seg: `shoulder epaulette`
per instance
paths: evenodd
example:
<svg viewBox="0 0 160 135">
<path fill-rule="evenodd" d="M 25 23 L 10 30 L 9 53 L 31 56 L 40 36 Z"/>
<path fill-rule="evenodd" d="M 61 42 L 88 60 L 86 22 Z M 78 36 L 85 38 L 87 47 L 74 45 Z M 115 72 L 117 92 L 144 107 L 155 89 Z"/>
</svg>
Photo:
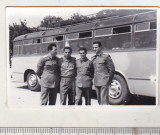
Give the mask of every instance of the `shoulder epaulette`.
<svg viewBox="0 0 160 135">
<path fill-rule="evenodd" d="M 106 58 L 111 56 L 108 54 L 101 54 L 103 55 L 101 56 Z"/>
<path fill-rule="evenodd" d="M 49 59 L 48 55 L 46 55 L 41 58 L 44 60 L 48 60 Z"/>
<path fill-rule="evenodd" d="M 48 55 L 45 55 L 41 58 L 45 58 L 49 56 Z"/>
</svg>

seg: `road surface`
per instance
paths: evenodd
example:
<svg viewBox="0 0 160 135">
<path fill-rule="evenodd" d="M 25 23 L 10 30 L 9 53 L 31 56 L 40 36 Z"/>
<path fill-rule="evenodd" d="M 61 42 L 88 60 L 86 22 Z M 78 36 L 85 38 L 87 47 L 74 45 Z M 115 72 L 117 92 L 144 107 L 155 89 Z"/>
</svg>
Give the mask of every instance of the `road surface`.
<svg viewBox="0 0 160 135">
<path fill-rule="evenodd" d="M 15 82 L 11 79 L 10 83 L 10 87 L 8 91 L 8 106 L 11 107 L 40 107 L 40 92 L 34 91 L 30 91 L 28 88 L 26 83 Z M 131 102 L 127 105 L 155 105 L 155 98 L 144 97 L 138 96 L 133 96 Z M 92 98 L 91 100 L 91 104 L 94 105 L 98 105 L 96 98 Z M 56 105 L 60 105 L 60 96 L 58 92 L 57 98 Z M 83 99 L 83 105 L 84 103 L 84 97 Z"/>
</svg>

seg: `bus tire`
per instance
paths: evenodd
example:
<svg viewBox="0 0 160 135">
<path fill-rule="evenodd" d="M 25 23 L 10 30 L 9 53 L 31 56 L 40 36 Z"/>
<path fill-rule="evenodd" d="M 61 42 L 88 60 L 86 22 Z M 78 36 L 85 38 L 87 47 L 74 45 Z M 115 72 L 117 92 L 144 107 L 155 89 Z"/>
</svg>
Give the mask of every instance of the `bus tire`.
<svg viewBox="0 0 160 135">
<path fill-rule="evenodd" d="M 40 85 L 38 81 L 38 79 L 36 75 L 33 71 L 32 71 L 28 73 L 27 76 L 27 82 L 28 88 L 32 91 L 40 91 Z"/>
<path fill-rule="evenodd" d="M 130 101 L 131 97 L 131 95 L 127 86 L 126 82 L 123 77 L 122 77 L 119 75 L 117 75 L 115 74 L 111 84 L 109 87 L 109 103 L 113 105 L 122 105 L 126 104 Z"/>
</svg>

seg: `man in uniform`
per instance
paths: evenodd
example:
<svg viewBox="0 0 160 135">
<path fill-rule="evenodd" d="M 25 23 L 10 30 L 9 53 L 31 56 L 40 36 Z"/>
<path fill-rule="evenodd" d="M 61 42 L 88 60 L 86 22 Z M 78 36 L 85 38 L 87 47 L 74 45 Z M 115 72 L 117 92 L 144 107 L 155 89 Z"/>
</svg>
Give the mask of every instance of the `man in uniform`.
<svg viewBox="0 0 160 135">
<path fill-rule="evenodd" d="M 95 51 L 96 55 L 92 57 L 92 61 L 94 66 L 94 83 L 96 91 L 98 102 L 101 105 L 105 105 L 109 104 L 109 94 L 108 96 L 109 90 L 109 86 L 113 78 L 115 69 L 114 64 L 109 54 L 103 54 L 102 49 L 102 47 L 101 42 L 97 42 L 99 41 L 93 43 L 93 50 Z"/>
<path fill-rule="evenodd" d="M 81 58 L 76 61 L 77 70 L 76 85 L 76 105 L 82 105 L 82 94 L 84 95 L 85 99 L 85 105 L 91 105 L 91 93 L 92 87 L 93 71 L 93 65 L 91 61 L 86 57 L 87 51 L 87 49 L 83 47 L 82 46 L 79 50 L 80 56 Z"/>
<path fill-rule="evenodd" d="M 37 72 L 36 72 L 38 76 L 41 80 L 40 79 L 41 85 L 41 105 L 47 105 L 49 100 L 49 105 L 54 105 L 56 104 L 57 92 L 59 84 L 60 73 L 58 65 L 59 60 L 60 59 L 56 57 L 57 53 L 57 48 L 56 44 L 50 44 L 48 47 L 48 52 L 49 52 L 47 56 L 42 57 L 39 61 L 37 65 Z"/>
<path fill-rule="evenodd" d="M 67 94 L 68 96 L 68 105 L 74 105 L 75 103 L 75 84 L 76 68 L 76 58 L 72 57 L 71 58 L 72 51 L 71 47 L 68 46 L 64 48 L 64 58 L 63 56 L 60 60 L 60 70 L 61 74 L 60 89 L 60 99 L 61 105 L 66 105 L 66 104 Z"/>
</svg>

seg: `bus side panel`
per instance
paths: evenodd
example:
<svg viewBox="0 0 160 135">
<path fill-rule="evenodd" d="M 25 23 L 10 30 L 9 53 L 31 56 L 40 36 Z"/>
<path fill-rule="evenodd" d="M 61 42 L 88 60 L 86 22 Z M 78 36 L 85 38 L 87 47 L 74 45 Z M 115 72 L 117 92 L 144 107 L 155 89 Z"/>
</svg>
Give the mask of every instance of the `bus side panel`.
<svg viewBox="0 0 160 135">
<path fill-rule="evenodd" d="M 127 73 L 128 75 L 128 82 L 130 87 L 131 93 L 140 95 L 149 96 L 155 96 L 156 92 L 155 86 L 156 84 L 156 51 L 154 50 L 150 50 L 146 51 L 146 50 L 144 51 L 137 51 L 130 53 L 129 57 L 130 61 L 129 69 Z"/>
<path fill-rule="evenodd" d="M 128 83 L 130 87 L 130 91 L 133 95 L 134 94 L 145 96 L 156 97 L 156 82 L 141 80 L 128 80 Z"/>
<path fill-rule="evenodd" d="M 13 57 L 12 60 L 12 76 L 14 81 L 23 82 L 24 82 L 24 74 L 27 69 L 32 69 L 30 70 L 36 71 L 38 60 L 43 56 L 23 56 L 19 57 Z"/>
<path fill-rule="evenodd" d="M 149 51 L 139 51 L 121 52 L 111 52 L 110 54 L 114 62 L 115 66 L 117 72 L 121 73 L 126 80 L 130 93 L 139 95 L 150 96 L 155 97 L 156 91 L 156 83 L 155 79 L 156 75 L 156 52 L 155 50 Z"/>
</svg>

